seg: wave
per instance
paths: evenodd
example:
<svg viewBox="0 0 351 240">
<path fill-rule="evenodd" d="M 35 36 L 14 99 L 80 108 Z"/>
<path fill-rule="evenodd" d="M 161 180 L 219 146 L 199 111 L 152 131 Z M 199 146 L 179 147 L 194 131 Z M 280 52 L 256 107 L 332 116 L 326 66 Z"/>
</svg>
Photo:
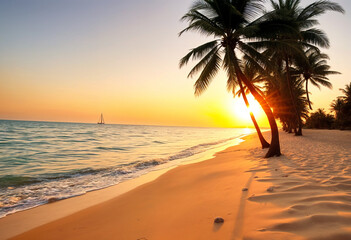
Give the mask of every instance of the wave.
<svg viewBox="0 0 351 240">
<path fill-rule="evenodd" d="M 154 166 L 156 166 L 170 161 L 187 158 L 202 152 L 209 150 L 208 147 L 215 146 L 222 143 L 228 142 L 228 141 L 240 138 L 243 135 L 241 135 L 237 137 L 229 138 L 217 141 L 199 144 L 183 150 L 179 152 L 164 158 L 151 159 L 151 160 L 144 161 L 138 162 L 134 164 L 134 167 L 138 169 L 143 169 L 147 167 Z"/>
<path fill-rule="evenodd" d="M 100 150 L 115 151 L 125 151 L 129 150 L 127 148 L 117 147 L 96 147 L 96 149 Z"/>
<path fill-rule="evenodd" d="M 1 188 L 16 187 L 40 182 L 40 180 L 36 180 L 38 179 L 31 177 L 19 176 L 9 175 L 5 175 L 7 176 L 0 177 L 0 190 Z"/>
<path fill-rule="evenodd" d="M 26 176 L 18 175 L 8 175 L 0 177 L 0 218 L 8 214 L 30 208 L 50 202 L 83 194 L 87 192 L 96 190 L 114 185 L 129 179 L 134 178 L 151 171 L 158 165 L 157 169 L 164 167 L 172 166 L 193 156 L 217 147 L 232 140 L 237 139 L 245 134 L 241 135 L 220 140 L 197 144 L 172 153 L 166 153 L 178 148 L 171 145 L 172 141 L 168 138 L 158 139 L 150 139 L 146 147 L 142 146 L 142 150 L 150 148 L 152 151 L 146 152 L 143 156 L 139 155 L 135 151 L 134 155 L 130 155 L 132 149 L 137 149 L 138 142 L 131 140 L 131 144 L 121 147 L 115 147 L 111 144 L 106 146 L 101 146 L 77 145 L 83 148 L 74 153 L 68 148 L 52 153 L 53 162 L 58 162 L 69 157 L 73 160 L 73 165 L 76 158 L 85 162 L 88 157 L 85 151 L 93 155 L 105 152 L 108 154 L 114 152 L 123 152 L 123 155 L 117 155 L 115 166 L 100 168 L 89 167 L 82 169 L 73 169 L 69 171 L 61 172 L 31 175 Z M 153 146 L 157 149 L 166 149 L 158 155 L 153 153 Z M 117 158 L 119 156 L 124 156 L 131 157 L 126 161 Z M 139 159 L 142 157 L 145 159 L 137 161 L 132 161 L 132 159 Z M 35 158 L 25 160 L 31 161 Z M 64 136 L 61 132 L 60 137 Z M 183 144 L 181 141 L 178 146 Z M 42 156 L 42 159 L 48 156 Z"/>
<path fill-rule="evenodd" d="M 117 175 L 122 174 L 122 175 L 155 166 L 171 161 L 175 160 L 182 159 L 189 157 L 207 150 L 209 146 L 214 146 L 237 138 L 229 138 L 218 141 L 206 143 L 199 144 L 183 150 L 171 155 L 167 157 L 133 162 L 125 164 L 120 164 L 119 166 L 107 168 L 100 168 L 96 169 L 90 168 L 79 169 L 66 172 L 59 173 L 53 174 L 43 174 L 36 177 L 25 176 L 9 175 L 4 176 L 0 178 L 0 188 L 17 187 L 32 184 L 49 181 L 71 178 L 88 174 L 92 175 L 104 172 L 104 173 L 112 175 Z M 125 151 L 128 149 L 122 148 L 97 147 L 97 149 L 103 150 L 114 151 Z M 60 157 L 64 158 L 68 155 L 66 154 L 59 155 L 58 153 L 56 157 Z"/>
</svg>

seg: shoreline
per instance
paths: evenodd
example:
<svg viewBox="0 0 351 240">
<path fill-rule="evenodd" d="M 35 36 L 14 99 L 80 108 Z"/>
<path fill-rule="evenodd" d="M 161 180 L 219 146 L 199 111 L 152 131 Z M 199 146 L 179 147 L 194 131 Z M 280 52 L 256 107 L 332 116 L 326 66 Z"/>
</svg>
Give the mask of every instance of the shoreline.
<svg viewBox="0 0 351 240">
<path fill-rule="evenodd" d="M 12 213 L 4 217 L 0 218 L 0 240 L 10 238 L 45 224 L 67 216 L 117 197 L 138 187 L 153 181 L 162 175 L 177 167 L 187 165 L 212 159 L 216 153 L 220 152 L 230 147 L 236 146 L 243 142 L 243 138 L 256 133 L 249 133 L 231 140 L 224 144 L 218 146 L 205 152 L 190 157 L 186 160 L 170 162 L 154 167 L 154 169 L 142 175 L 105 188 L 93 190 L 80 195 L 58 200 L 40 205 L 27 209 Z M 46 214 L 48 212 L 51 214 Z"/>
<path fill-rule="evenodd" d="M 259 240 L 268 239 L 276 240 L 303 239 L 320 240 L 351 239 L 351 132 L 343 132 L 332 130 L 305 130 L 303 137 L 296 137 L 290 134 L 280 133 L 283 156 L 267 159 L 263 158 L 265 150 L 260 149 L 256 135 L 250 134 L 241 144 L 216 153 L 214 158 L 196 163 L 179 166 L 168 171 L 154 180 L 116 197 L 30 230 L 10 239 L 157 239 L 255 239 Z M 224 223 L 219 224 L 213 223 L 216 217 L 224 218 Z M 96 191 L 96 198 L 103 196 Z M 32 219 L 38 216 L 31 214 Z M 270 134 L 266 131 L 265 136 Z"/>
<path fill-rule="evenodd" d="M 49 137 L 42 137 L 35 132 L 32 140 L 21 140 L 5 144 L 6 153 L 1 159 L 5 169 L 0 170 L 2 191 L 0 195 L 0 219 L 8 215 L 52 202 L 82 195 L 92 191 L 103 189 L 138 177 L 152 171 L 167 168 L 197 159 L 207 159 L 213 153 L 222 150 L 222 146 L 232 145 L 236 144 L 242 136 L 252 132 L 252 129 L 214 130 L 210 133 L 206 131 L 188 130 L 181 128 L 174 132 L 179 134 L 167 134 L 171 129 L 167 128 L 163 129 L 125 128 L 107 129 L 99 130 L 94 127 L 86 129 L 62 129 L 70 132 L 70 137 L 59 144 L 46 143 L 58 141 L 54 132 L 47 133 Z M 28 150 L 35 153 L 32 158 L 26 158 L 25 151 L 17 154 L 16 145 L 28 146 Z M 111 138 L 104 140 L 100 132 L 111 131 Z M 14 165 L 12 162 L 22 158 L 26 160 Z M 94 138 L 89 138 L 90 131 L 96 131 Z M 57 127 L 47 125 L 51 130 Z M 120 133 L 124 140 L 119 140 Z M 182 134 L 190 137 L 185 139 Z M 10 162 L 11 156 L 14 160 Z M 45 144 L 45 148 L 40 147 Z"/>
</svg>

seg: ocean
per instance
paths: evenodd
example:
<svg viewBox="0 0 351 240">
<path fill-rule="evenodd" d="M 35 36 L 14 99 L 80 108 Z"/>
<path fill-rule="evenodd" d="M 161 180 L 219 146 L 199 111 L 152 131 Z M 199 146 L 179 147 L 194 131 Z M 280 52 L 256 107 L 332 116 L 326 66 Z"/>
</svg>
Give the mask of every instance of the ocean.
<svg viewBox="0 0 351 240">
<path fill-rule="evenodd" d="M 139 176 L 151 171 L 174 166 L 188 161 L 198 160 L 225 147 L 239 143 L 242 136 L 252 133 L 254 129 L 228 128 L 204 128 L 130 125 L 108 124 L 103 125 L 82 123 L 66 123 L 23 121 L 0 120 L 0 217 L 19 211 L 35 207 L 44 204 L 53 199 L 62 199 L 80 195 L 87 192 L 108 187 Z"/>
</svg>

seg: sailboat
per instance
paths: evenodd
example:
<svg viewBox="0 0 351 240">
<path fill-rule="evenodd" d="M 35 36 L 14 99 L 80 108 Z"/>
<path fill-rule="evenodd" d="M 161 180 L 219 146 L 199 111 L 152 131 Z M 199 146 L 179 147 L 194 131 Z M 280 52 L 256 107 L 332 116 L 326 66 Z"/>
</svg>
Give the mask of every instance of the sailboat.
<svg viewBox="0 0 351 240">
<path fill-rule="evenodd" d="M 105 124 L 104 117 L 103 119 L 103 115 L 102 112 L 98 123 L 96 124 Z"/>
</svg>

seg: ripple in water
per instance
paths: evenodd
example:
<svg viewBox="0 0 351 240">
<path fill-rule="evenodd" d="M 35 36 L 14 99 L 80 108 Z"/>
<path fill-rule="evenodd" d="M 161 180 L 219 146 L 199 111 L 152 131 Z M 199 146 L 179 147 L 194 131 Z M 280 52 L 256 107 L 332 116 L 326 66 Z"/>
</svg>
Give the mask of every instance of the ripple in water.
<svg viewBox="0 0 351 240">
<path fill-rule="evenodd" d="M 0 217 L 18 211 L 34 207 L 52 201 L 80 195 L 87 192 L 107 187 L 144 174 L 157 168 L 168 167 L 175 165 L 192 157 L 200 156 L 201 154 L 237 140 L 239 136 L 252 132 L 252 130 L 244 129 L 202 128 L 150 126 L 120 125 L 40 122 L 0 120 L 0 172 Z"/>
</svg>

